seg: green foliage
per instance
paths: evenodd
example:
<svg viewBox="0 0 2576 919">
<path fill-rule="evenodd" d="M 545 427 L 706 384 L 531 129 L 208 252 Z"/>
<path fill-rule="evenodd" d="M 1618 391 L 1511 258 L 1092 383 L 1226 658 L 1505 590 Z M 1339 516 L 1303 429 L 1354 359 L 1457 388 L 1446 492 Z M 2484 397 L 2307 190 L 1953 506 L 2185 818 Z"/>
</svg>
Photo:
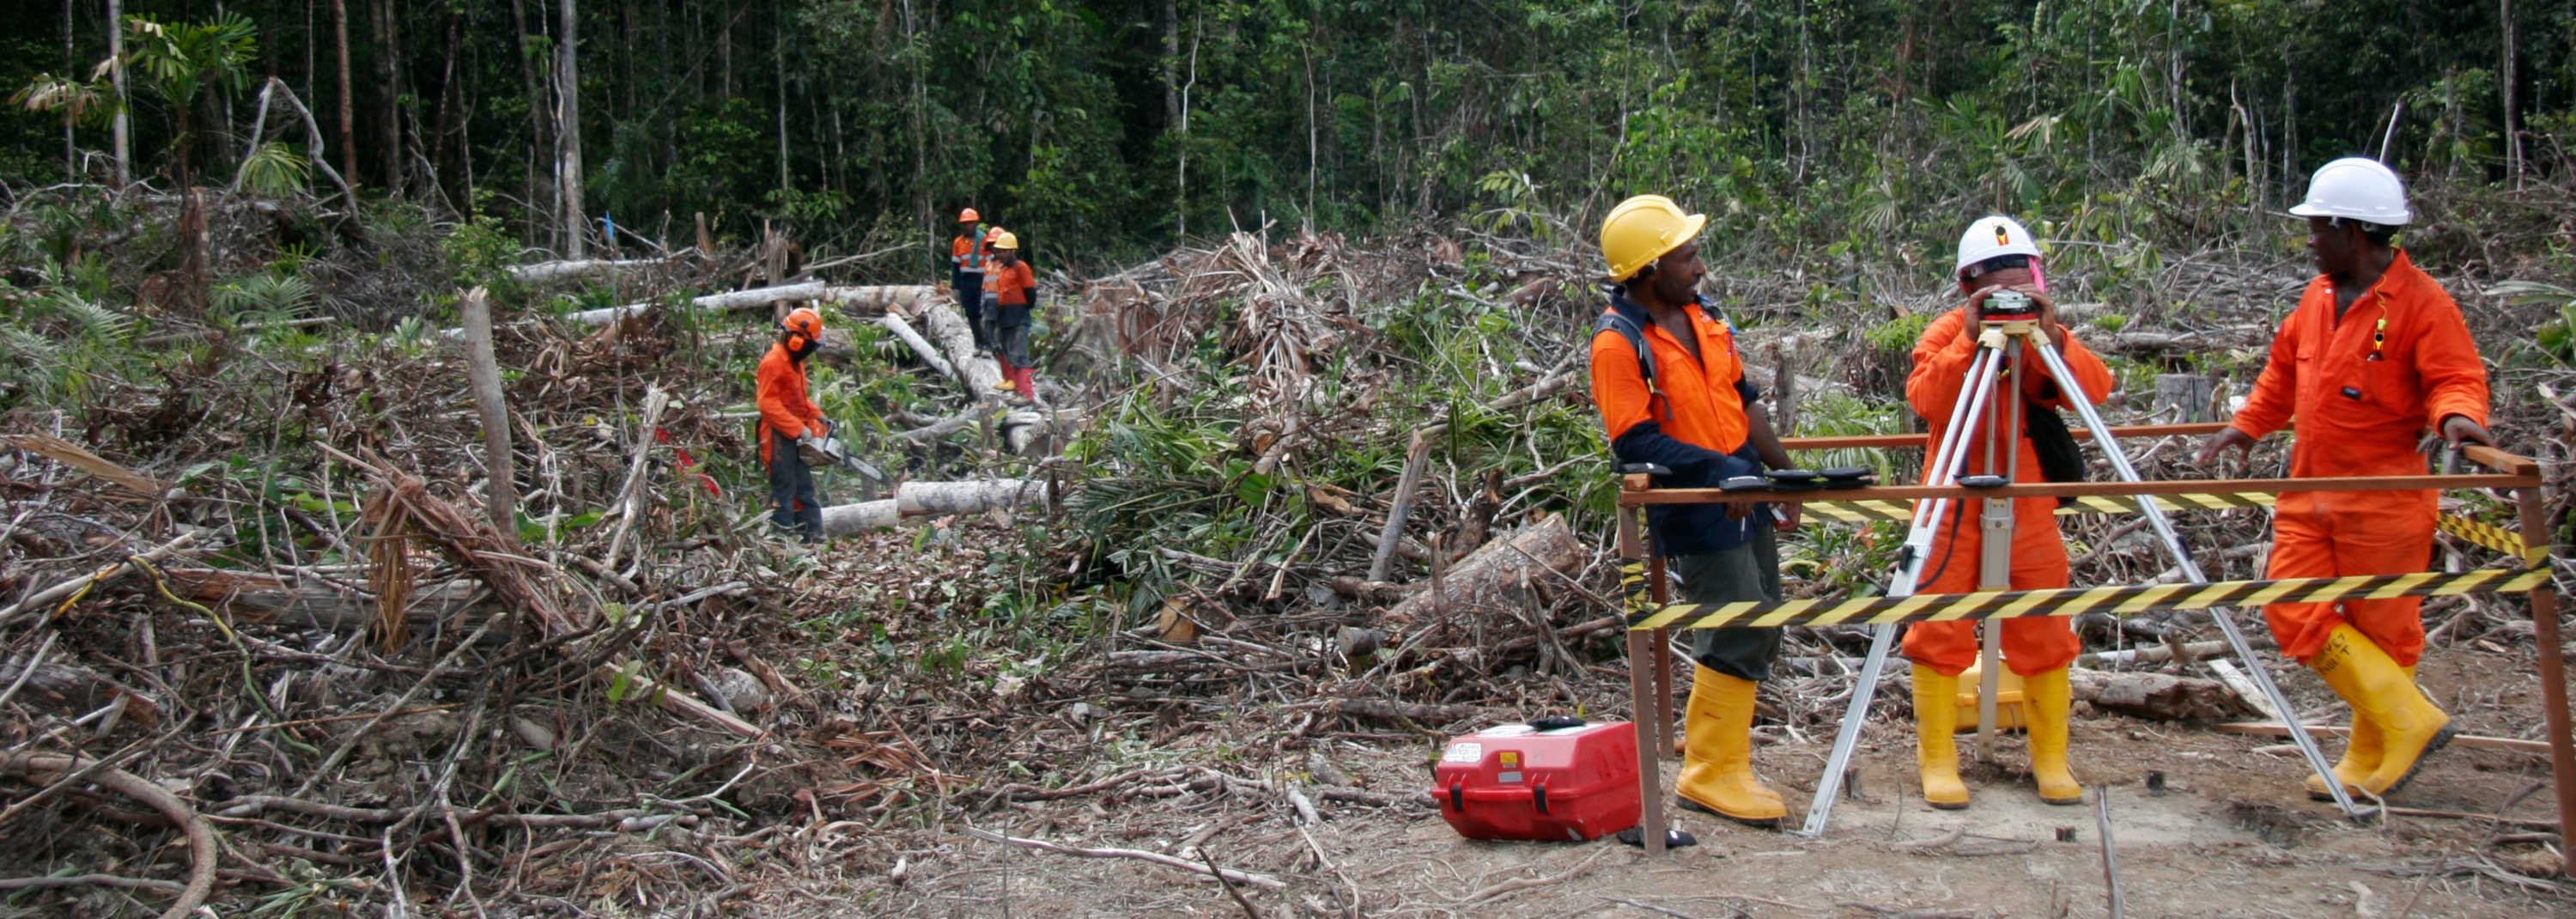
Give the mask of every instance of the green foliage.
<svg viewBox="0 0 2576 919">
<path fill-rule="evenodd" d="M 2533 281 L 2508 281 L 2489 286 L 2488 293 L 2505 297 L 2515 303 L 2556 305 L 2556 310 L 2538 326 L 2528 341 L 2516 341 L 2507 353 L 2521 363 L 2544 366 L 2576 367 L 2576 290 L 2550 283 Z"/>
<path fill-rule="evenodd" d="M 271 141 L 260 145 L 238 165 L 238 178 L 241 186 L 257 194 L 271 196 L 285 196 L 301 192 L 310 182 L 311 166 L 304 156 L 287 143 Z"/>
</svg>

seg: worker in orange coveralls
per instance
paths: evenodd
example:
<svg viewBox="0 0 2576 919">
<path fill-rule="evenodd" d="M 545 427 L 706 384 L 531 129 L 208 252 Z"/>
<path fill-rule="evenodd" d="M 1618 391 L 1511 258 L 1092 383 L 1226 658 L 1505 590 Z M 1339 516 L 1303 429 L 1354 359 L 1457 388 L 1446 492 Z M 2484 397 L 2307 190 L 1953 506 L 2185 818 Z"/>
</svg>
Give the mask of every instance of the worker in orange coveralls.
<svg viewBox="0 0 2576 919">
<path fill-rule="evenodd" d="M 767 469 L 771 498 L 776 507 L 773 523 L 779 531 L 799 533 L 806 544 L 821 541 L 822 515 L 811 469 L 799 448 L 810 443 L 818 445 L 831 429 L 809 397 L 804 361 L 822 346 L 823 323 L 819 313 L 810 308 L 797 308 L 781 321 L 779 338 L 758 365 L 756 373 L 756 401 L 760 417 L 758 428 L 762 462 Z"/>
<path fill-rule="evenodd" d="M 2025 226 L 1999 214 L 1973 222 L 1960 242 L 1954 271 L 1964 303 L 1930 322 L 1915 347 L 1906 393 L 1912 409 L 1929 422 L 1927 444 L 1940 444 L 1977 351 L 1986 299 L 2008 289 L 2027 295 L 2038 310 L 2038 327 L 2058 350 L 2083 393 L 2098 404 L 2116 384 L 2106 364 L 2061 326 L 2040 277 L 2041 253 Z M 1996 621 L 2005 665 L 2022 676 L 2032 773 L 2041 799 L 2052 804 L 2080 804 L 2082 791 L 2066 762 L 2071 694 L 2067 669 L 2081 649 L 2068 618 L 2030 617 Z M 1979 658 L 1978 624 L 1971 621 L 1913 622 L 1903 639 L 1903 651 L 1911 661 L 1918 734 L 1918 764 L 1926 803 L 1943 810 L 1967 807 L 1970 794 L 1959 776 L 1955 740 L 1959 675 Z M 2019 370 L 2002 370 L 1983 422 L 1970 421 L 1975 437 L 1956 476 L 2009 473 L 2022 482 L 2043 478 L 2030 423 L 2012 417 L 2008 386 L 2018 386 L 2027 414 L 2067 408 L 2068 397 L 2035 351 L 2025 348 Z M 2057 498 L 2043 496 L 2014 500 L 2009 587 L 2016 590 L 2066 587 L 2069 581 L 2068 557 L 2056 521 Z M 1935 530 L 1916 593 L 1964 593 L 1979 590 L 1981 539 L 1977 501 L 1953 501 Z M 1983 438 L 2018 429 L 2012 466 L 1997 450 L 1990 469 Z"/>
<path fill-rule="evenodd" d="M 2297 419 L 2290 466 L 2291 477 L 2422 475 L 2428 470 L 2418 438 L 2429 427 L 2454 446 L 2466 441 L 2494 446 L 2487 428 L 2489 390 L 2480 356 L 2453 298 L 2391 242 L 2411 217 L 2399 177 L 2375 160 L 2353 156 L 2328 163 L 2314 174 L 2306 200 L 2289 213 L 2307 219 L 2314 262 L 2319 271 L 2279 329 L 2263 372 L 2230 424 L 2205 442 L 2196 459 L 2206 466 L 2232 446 L 2246 452 L 2255 441 Z M 2308 665 L 2353 708 L 2349 746 L 2332 771 L 2350 790 L 2382 797 L 2404 786 L 2424 757 L 2449 741 L 2448 717 L 2416 687 L 2413 673 L 2426 644 L 2418 597 L 2270 604 L 2264 614 L 2283 653 Z M 2267 578 L 2398 574 L 2425 570 L 2430 560 L 2438 493 L 2424 492 L 2292 492 L 2278 498 Z M 2322 776 L 2308 777 L 2311 797 L 2332 799 Z"/>
</svg>

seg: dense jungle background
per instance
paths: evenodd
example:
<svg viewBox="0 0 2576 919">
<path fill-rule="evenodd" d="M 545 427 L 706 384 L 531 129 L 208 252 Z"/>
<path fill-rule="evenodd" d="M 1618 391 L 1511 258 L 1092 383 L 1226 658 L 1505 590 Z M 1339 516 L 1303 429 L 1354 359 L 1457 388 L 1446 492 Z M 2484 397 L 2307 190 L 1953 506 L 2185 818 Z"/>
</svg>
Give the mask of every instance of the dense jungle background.
<svg viewBox="0 0 2576 919">
<path fill-rule="evenodd" d="M 1601 296 L 1597 222 L 1621 198 L 1656 191 L 1710 215 L 1705 290 L 1732 319 L 1774 415 L 1801 436 L 1919 431 L 1902 397 L 1911 344 L 1942 309 L 1957 233 L 1990 211 L 2031 223 L 2067 320 L 2120 376 L 2111 422 L 2223 420 L 2312 271 L 2291 205 L 2326 160 L 2375 154 L 2407 178 L 2418 216 L 2399 241 L 2459 299 L 2489 365 L 2498 438 L 2541 464 L 2556 583 L 2576 586 L 2568 484 L 2576 468 L 2576 1 L 2071 0 L 2067 2 L 802 2 L 26 0 L 0 40 L 0 812 L 0 915 L 444 915 L 2105 915 L 2112 826 L 2135 908 L 2201 916 L 2576 913 L 2542 755 L 2535 626 L 2519 595 L 2433 599 L 2424 683 L 2471 734 L 2377 820 L 2350 824 L 2298 793 L 2301 769 L 2228 677 L 2267 662 L 2310 722 L 2345 722 L 2334 696 L 2272 651 L 2230 663 L 2205 613 L 2087 614 L 2077 771 L 2104 803 L 2101 824 L 2015 800 L 2017 740 L 1976 771 L 1977 809 L 1932 815 L 1914 798 L 1907 677 L 1886 676 L 1834 831 L 1804 840 L 1683 820 L 1704 843 L 1655 862 L 1616 844 L 1499 846 L 1458 841 L 1423 791 L 1443 737 L 1549 713 L 1629 718 L 1614 493 L 1583 358 Z M 813 392 L 881 481 L 835 466 L 823 474 L 829 543 L 803 550 L 769 534 L 751 372 L 793 304 L 826 316 Z M 943 285 L 960 207 L 1018 234 L 1041 279 L 1038 399 L 1000 397 Z M 1864 631 L 1799 627 L 1762 699 L 1758 765 L 1802 809 L 1853 683 Z M 1814 519 L 1783 541 L 1791 595 L 1858 598 L 1882 590 L 1902 524 Z M 2083 514 L 2064 521 L 2078 585 L 2177 578 L 2136 518 Z M 2244 508 L 2181 516 L 2212 578 L 2260 577 L 2268 517 Z M 2188 466 L 2190 437 L 2128 444 L 2152 479 L 2277 469 L 2286 436 L 2225 471 Z M 1916 477 L 1919 450 L 1873 447 L 1800 456 Z M 2444 507 L 2466 520 L 2516 526 L 2508 498 L 2457 489 Z M 2443 536 L 2439 565 L 2509 565 L 2483 543 Z"/>
</svg>

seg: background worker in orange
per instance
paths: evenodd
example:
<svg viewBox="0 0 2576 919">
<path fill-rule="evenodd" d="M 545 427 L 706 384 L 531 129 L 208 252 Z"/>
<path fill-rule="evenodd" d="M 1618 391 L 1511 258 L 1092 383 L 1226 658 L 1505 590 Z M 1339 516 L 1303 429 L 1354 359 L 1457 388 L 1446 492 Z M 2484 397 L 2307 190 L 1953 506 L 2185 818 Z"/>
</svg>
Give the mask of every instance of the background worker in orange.
<svg viewBox="0 0 2576 919">
<path fill-rule="evenodd" d="M 1614 286 L 1591 343 L 1592 392 L 1619 464 L 1657 464 L 1672 471 L 1655 479 L 1656 487 L 1713 487 L 1730 477 L 1790 466 L 1759 402 L 1760 392 L 1745 377 L 1729 324 L 1696 294 L 1706 270 L 1697 253 L 1705 216 L 1686 213 L 1663 195 L 1631 197 L 1611 211 L 1601 231 L 1601 246 Z M 1782 799 L 1751 770 L 1750 737 L 1758 682 L 1767 678 L 1781 642 L 1779 629 L 1693 629 L 1694 681 L 1686 710 L 1684 766 L 1675 785 L 1680 805 L 1748 824 L 1773 827 L 1786 812 Z M 1668 557 L 1686 601 L 1779 600 L 1779 568 L 1772 513 L 1762 506 L 1701 504 L 1650 506 L 1647 519 L 1656 551 Z M 1776 527 L 1793 528 L 1795 516 L 1782 516 Z"/>
<path fill-rule="evenodd" d="M 2376 160 L 2356 157 L 2333 161 L 2315 172 L 2306 200 L 2289 213 L 2307 219 L 2316 276 L 2279 329 L 2263 372 L 2230 424 L 2205 442 L 2196 460 L 2206 466 L 2232 447 L 2247 452 L 2256 440 L 2297 420 L 2289 470 L 2292 477 L 2422 475 L 2428 470 L 2417 439 L 2429 426 L 2454 447 L 2466 440 L 2494 446 L 2485 424 L 2490 396 L 2482 362 L 2459 308 L 2443 288 L 2392 244 L 2394 233 L 2412 219 L 2399 178 Z M 2346 786 L 2374 795 L 2393 793 L 2412 775 L 2421 758 L 2448 741 L 2448 718 L 2414 685 L 2414 670 L 2426 643 L 2418 597 L 2268 605 L 2264 614 L 2283 653 L 2306 664 L 2352 706 L 2354 723 L 2345 755 L 2332 771 Z M 2279 496 L 2267 578 L 2395 574 L 2426 570 L 2431 554 L 2438 493 L 2428 492 L 2293 492 Z M 2330 799 L 2323 777 L 2310 776 L 2311 795 Z"/>
<path fill-rule="evenodd" d="M 775 510 L 773 522 L 778 530 L 797 532 L 807 544 L 819 541 L 822 533 L 821 511 L 811 469 L 798 447 L 811 443 L 818 445 L 831 429 L 809 397 L 804 361 L 822 347 L 823 319 L 812 308 L 797 308 L 782 319 L 779 338 L 759 363 L 756 375 L 756 401 L 760 416 L 758 434 Z"/>
<path fill-rule="evenodd" d="M 1032 269 L 1021 256 L 1020 242 L 1014 234 L 1004 231 L 992 243 L 995 260 L 986 273 L 985 289 L 995 302 L 993 349 L 1004 378 L 995 384 L 997 389 L 1017 392 L 1021 397 L 1034 400 L 1034 372 L 1030 364 L 1028 336 L 1032 315 L 1038 304 L 1038 293 Z"/>
<path fill-rule="evenodd" d="M 1965 303 L 1930 322 L 1915 347 L 1906 391 L 1910 406 L 1928 422 L 1927 444 L 1939 444 L 1964 388 L 1983 328 L 1982 311 L 1989 296 L 2007 289 L 2027 295 L 2038 309 L 2038 328 L 2058 350 L 2082 391 L 2098 404 L 2116 384 L 2106 364 L 2063 327 L 2039 277 L 2041 253 L 2025 226 L 1999 214 L 1978 220 L 1962 235 L 1954 275 Z M 2002 629 L 2000 643 L 2006 666 L 2022 676 L 2032 773 L 2042 800 L 2056 805 L 2081 803 L 2081 790 L 2066 761 L 2070 692 L 2067 669 L 2081 649 L 2067 618 L 2028 616 L 1984 624 Z M 1978 622 L 1914 622 L 1904 636 L 1903 651 L 1912 662 L 1920 771 L 1926 802 L 1943 809 L 1967 807 L 1970 794 L 1958 775 L 1955 742 L 1959 674 L 1979 659 Z M 2012 417 L 2008 386 L 2018 387 L 2026 416 L 2066 408 L 2068 396 L 2028 344 L 2014 344 L 2025 351 L 2018 371 L 2006 370 L 1998 379 L 1985 418 L 1966 422 L 1974 433 L 1959 475 L 2010 475 L 2018 481 L 2041 481 L 2041 464 L 2029 421 Z M 2057 498 L 2015 499 L 2008 587 L 2017 590 L 2068 586 L 2068 559 L 2055 517 Z M 1919 595 L 1978 591 L 1982 536 L 1977 501 L 1954 501 L 1937 527 L 1917 588 Z M 1999 448 L 1990 465 L 1984 439 L 2018 429 L 2008 458 Z"/>
<path fill-rule="evenodd" d="M 982 295 L 984 274 L 991 258 L 990 236 L 981 223 L 978 211 L 970 207 L 962 210 L 959 216 L 960 232 L 951 242 L 952 290 L 971 330 L 976 350 L 980 353 L 989 351 L 990 347 L 982 315 Z"/>
</svg>

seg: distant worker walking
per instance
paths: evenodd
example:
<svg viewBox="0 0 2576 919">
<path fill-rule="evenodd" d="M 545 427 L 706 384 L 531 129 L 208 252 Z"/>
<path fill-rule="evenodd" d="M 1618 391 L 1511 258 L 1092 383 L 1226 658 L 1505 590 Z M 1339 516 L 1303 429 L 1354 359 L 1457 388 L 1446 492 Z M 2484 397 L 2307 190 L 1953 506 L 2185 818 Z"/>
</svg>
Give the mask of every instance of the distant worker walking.
<svg viewBox="0 0 2576 919">
<path fill-rule="evenodd" d="M 2417 438 L 2429 427 L 2455 448 L 2464 441 L 2495 445 L 2486 426 L 2490 394 L 2479 352 L 2452 297 L 2392 242 L 2396 231 L 2412 220 L 2402 181 L 2373 159 L 2356 157 L 2333 160 L 2314 173 L 2305 201 L 2288 212 L 2307 219 L 2313 261 L 2318 271 L 2279 330 L 2254 389 L 2226 427 L 2204 442 L 2196 461 L 2207 466 L 2232 447 L 2242 451 L 2296 418 L 2289 473 L 2293 477 L 2423 475 L 2428 469 Z M 2384 797 L 2405 785 L 2425 756 L 2449 741 L 2449 719 L 2417 686 L 2413 677 L 2426 642 L 2419 596 L 2268 605 L 2264 613 L 2283 654 L 2310 666 L 2353 709 L 2348 750 L 2331 771 L 2353 793 Z M 2437 491 L 2291 492 L 2278 498 L 2267 578 L 2399 574 L 2427 569 L 2437 514 Z M 2332 799 L 2324 778 L 2308 777 L 2311 797 Z"/>
<path fill-rule="evenodd" d="M 831 432 L 819 409 L 809 399 L 804 361 L 822 346 L 823 324 L 819 313 L 810 308 L 797 308 L 781 321 L 779 338 L 759 363 L 756 375 L 756 397 L 761 459 L 767 470 L 776 530 L 799 534 L 806 543 L 821 541 L 822 517 L 812 471 L 799 446 L 817 444 Z"/>
<path fill-rule="evenodd" d="M 1791 465 L 1759 402 L 1761 391 L 1746 378 L 1730 325 L 1696 290 L 1707 269 L 1697 253 L 1706 216 L 1686 213 L 1663 195 L 1644 195 L 1623 201 L 1605 218 L 1600 243 L 1613 285 L 1590 344 L 1591 388 L 1617 463 L 1662 466 L 1657 488 L 1715 487 L 1728 478 Z M 1757 826 L 1775 826 L 1786 812 L 1782 796 L 1763 784 L 1752 768 L 1750 738 L 1759 681 L 1767 679 L 1782 639 L 1777 628 L 1692 629 L 1693 685 L 1684 717 L 1684 765 L 1674 790 L 1681 806 Z M 1669 558 L 1685 601 L 1703 603 L 1781 599 L 1775 530 L 1794 526 L 1795 516 L 1774 517 L 1765 505 L 1658 504 L 1646 512 L 1655 551 Z"/>
<path fill-rule="evenodd" d="M 960 232 L 951 242 L 952 290 L 971 330 L 976 351 L 982 353 L 991 350 L 982 313 L 982 296 L 984 276 L 991 258 L 990 235 L 982 225 L 980 215 L 974 207 L 963 208 L 959 216 Z"/>
<path fill-rule="evenodd" d="M 994 260 L 985 277 L 985 289 L 995 300 L 993 346 L 1003 377 L 996 385 L 997 389 L 1016 392 L 1022 398 L 1035 401 L 1034 373 L 1029 352 L 1029 327 L 1038 302 L 1038 292 L 1032 269 L 1022 256 L 1020 244 L 1015 234 L 1005 231 L 999 233 L 992 245 Z"/>
<path fill-rule="evenodd" d="M 1953 277 L 1963 304 L 1933 319 L 1915 346 L 1907 388 L 1908 403 L 1928 424 L 1927 443 L 1941 444 L 1977 354 L 1989 298 L 2008 290 L 2026 296 L 2037 311 L 2037 329 L 2057 349 L 2082 392 L 2098 404 L 2116 384 L 2105 362 L 2079 342 L 2058 320 L 2056 308 L 2040 281 L 2041 253 L 2026 227 L 2009 217 L 1994 214 L 1972 223 L 1959 242 Z M 2027 617 L 1985 622 L 1984 628 L 1998 628 L 2004 665 L 2023 679 L 2031 770 L 2040 799 L 2051 804 L 2081 804 L 2083 793 L 2067 762 L 2071 692 L 2068 669 L 2081 647 L 2066 617 Z M 1960 675 L 1980 658 L 1979 623 L 1966 621 L 1911 623 L 1902 645 L 1912 663 L 1919 772 L 1925 801 L 1937 809 L 1965 808 L 1971 797 L 1959 774 L 1955 739 Z M 2035 353 L 1999 377 L 1985 417 L 1964 422 L 1974 434 L 1958 475 L 2009 475 L 2020 481 L 2044 480 L 2041 445 L 2073 456 L 2074 442 L 2055 410 L 2068 406 L 2068 396 Z M 2066 587 L 2070 566 L 2051 497 L 2021 498 L 2012 502 L 2008 587 L 2017 590 Z M 1981 501 L 1954 502 L 1935 530 L 1916 593 L 1964 593 L 1980 590 L 1984 533 L 1975 508 Z M 2004 386 L 2019 387 L 2024 414 L 2014 418 Z M 2007 340 L 2007 346 L 2029 350 L 2029 343 Z"/>
</svg>

